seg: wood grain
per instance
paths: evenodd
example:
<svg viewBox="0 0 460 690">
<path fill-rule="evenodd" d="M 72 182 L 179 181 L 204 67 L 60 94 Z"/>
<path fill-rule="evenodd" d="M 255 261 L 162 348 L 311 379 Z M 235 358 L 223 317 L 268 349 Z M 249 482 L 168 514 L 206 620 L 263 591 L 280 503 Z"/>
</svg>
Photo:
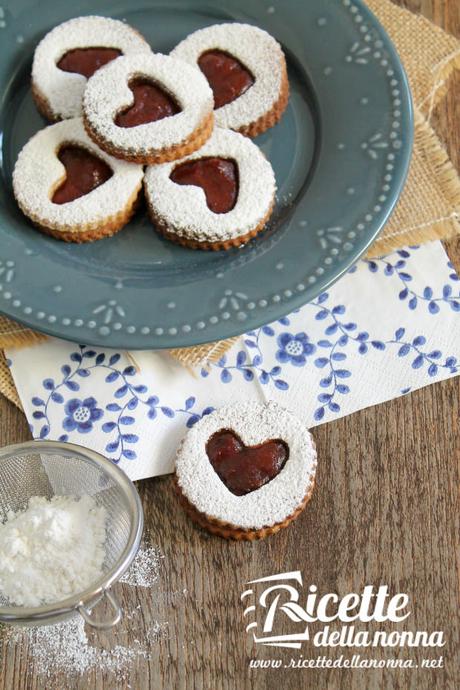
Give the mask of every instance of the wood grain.
<svg viewBox="0 0 460 690">
<path fill-rule="evenodd" d="M 116 586 L 128 613 L 141 603 L 141 612 L 136 623 L 125 621 L 116 634 L 103 634 L 94 642 L 108 645 L 140 639 L 158 622 L 167 622 L 167 634 L 152 646 L 152 659 L 134 662 L 127 679 L 121 683 L 97 670 L 83 677 L 70 679 L 60 672 L 47 679 L 36 672 L 26 646 L 7 645 L 3 655 L 0 690 L 60 690 L 65 687 L 89 690 L 112 690 L 116 688 L 155 689 L 296 690 L 300 688 L 348 690 L 455 690 L 460 684 L 455 655 L 459 647 L 458 590 L 458 541 L 460 436 L 459 431 L 459 378 L 455 378 L 425 388 L 410 395 L 314 429 L 320 460 L 316 492 L 305 512 L 292 527 L 261 543 L 226 543 L 195 528 L 179 508 L 170 477 L 146 481 L 139 485 L 146 517 L 145 543 L 158 545 L 166 557 L 158 581 L 152 590 Z M 247 663 L 256 652 L 244 630 L 240 593 L 248 579 L 293 569 L 302 569 L 305 581 L 318 584 L 322 592 L 358 592 L 366 584 L 388 584 L 391 590 L 408 592 L 413 610 L 407 629 L 444 630 L 448 641 L 442 652 L 446 662 L 444 669 L 411 671 L 393 670 L 250 670 Z M 434 113 L 434 122 L 455 164 L 460 167 L 460 74 L 456 74 L 449 94 Z M 454 34 L 460 35 L 460 4 L 455 0 L 410 0 L 399 3 L 422 13 Z M 28 439 L 29 433 L 25 419 L 8 401 L 0 400 L 0 445 Z M 257 649 L 257 658 L 291 658 L 291 654 L 285 650 Z M 447 250 L 456 267 L 460 271 L 460 240 L 448 243 Z M 417 659 L 439 656 L 437 652 L 415 648 L 400 655 Z M 377 648 L 371 653 L 376 659 L 398 656 L 398 651 Z M 304 658 L 318 654 L 308 643 L 302 651 Z"/>
</svg>

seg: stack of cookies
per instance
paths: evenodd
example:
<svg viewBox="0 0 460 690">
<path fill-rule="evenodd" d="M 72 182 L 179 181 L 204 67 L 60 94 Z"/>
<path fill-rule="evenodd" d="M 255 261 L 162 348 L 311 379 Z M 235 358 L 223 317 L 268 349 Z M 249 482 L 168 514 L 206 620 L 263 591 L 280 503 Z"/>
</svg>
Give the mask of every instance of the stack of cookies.
<svg viewBox="0 0 460 690">
<path fill-rule="evenodd" d="M 89 16 L 69 20 L 50 31 L 36 47 L 32 70 L 32 93 L 41 115 L 55 123 L 36 133 L 20 152 L 13 174 L 14 193 L 21 210 L 45 233 L 69 242 L 86 242 L 110 236 L 124 227 L 140 204 L 143 187 L 148 210 L 156 230 L 170 240 L 193 249 L 223 250 L 244 244 L 264 228 L 272 212 L 276 188 L 273 169 L 258 147 L 250 140 L 278 122 L 287 106 L 289 91 L 284 54 L 276 40 L 266 32 L 254 26 L 236 23 L 214 25 L 194 32 L 177 45 L 169 55 L 155 53 L 140 34 L 123 22 L 103 17 Z"/>
</svg>

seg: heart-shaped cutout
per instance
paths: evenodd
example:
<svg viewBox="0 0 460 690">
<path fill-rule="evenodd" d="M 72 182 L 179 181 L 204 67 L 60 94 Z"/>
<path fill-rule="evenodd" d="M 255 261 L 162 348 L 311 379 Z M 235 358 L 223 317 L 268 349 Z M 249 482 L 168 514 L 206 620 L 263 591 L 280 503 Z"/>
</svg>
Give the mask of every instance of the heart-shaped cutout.
<svg viewBox="0 0 460 690">
<path fill-rule="evenodd" d="M 114 48 L 93 47 L 91 48 L 79 48 L 68 51 L 63 55 L 57 63 L 57 67 L 65 72 L 78 73 L 89 78 L 101 67 L 122 55 L 121 51 Z"/>
<path fill-rule="evenodd" d="M 215 110 L 233 101 L 247 91 L 254 83 L 254 77 L 240 61 L 231 55 L 223 51 L 216 49 L 205 51 L 198 59 L 198 65 L 206 77 L 214 94 Z"/>
<path fill-rule="evenodd" d="M 240 438 L 232 430 L 222 429 L 211 436 L 206 445 L 206 450 L 210 463 L 222 481 L 233 494 L 240 496 L 247 494 L 260 488 L 276 477 L 283 468 L 289 456 L 289 449 L 286 443 L 280 439 L 270 440 L 256 446 L 246 446 Z"/>
<path fill-rule="evenodd" d="M 120 127 L 128 128 L 160 120 L 167 117 L 173 116 L 181 111 L 180 107 L 169 94 L 156 84 L 151 81 L 144 78 L 135 78 L 128 85 L 134 95 L 134 101 L 132 105 L 116 114 L 115 124 Z"/>
<path fill-rule="evenodd" d="M 61 146 L 58 154 L 58 158 L 64 166 L 66 170 L 66 176 L 64 180 L 54 192 L 51 199 L 53 203 L 60 204 L 64 204 L 74 200 L 87 194 L 104 183 L 113 176 L 113 172 L 109 166 L 102 160 L 84 148 L 71 144 Z"/>
<path fill-rule="evenodd" d="M 207 205 L 212 212 L 220 214 L 229 212 L 235 206 L 238 195 L 238 168 L 235 161 L 217 157 L 208 157 L 184 163 L 176 167 L 170 175 L 170 179 L 177 184 L 184 185 L 192 185 L 201 187 L 205 193 Z"/>
</svg>

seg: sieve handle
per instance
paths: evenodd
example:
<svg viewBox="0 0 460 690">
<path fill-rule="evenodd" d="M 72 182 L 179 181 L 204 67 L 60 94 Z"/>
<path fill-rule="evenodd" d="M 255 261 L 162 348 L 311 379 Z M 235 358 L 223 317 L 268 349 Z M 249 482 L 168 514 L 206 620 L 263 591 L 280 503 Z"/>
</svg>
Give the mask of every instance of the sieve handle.
<svg viewBox="0 0 460 690">
<path fill-rule="evenodd" d="M 122 617 L 122 610 L 118 601 L 112 592 L 108 589 L 103 591 L 102 598 L 98 603 L 105 597 L 108 601 L 113 609 L 113 615 L 109 618 L 105 620 L 97 620 L 93 618 L 92 611 L 87 608 L 82 604 L 77 606 L 78 611 L 85 621 L 87 623 L 93 628 L 99 630 L 104 630 L 109 629 L 119 623 Z"/>
</svg>

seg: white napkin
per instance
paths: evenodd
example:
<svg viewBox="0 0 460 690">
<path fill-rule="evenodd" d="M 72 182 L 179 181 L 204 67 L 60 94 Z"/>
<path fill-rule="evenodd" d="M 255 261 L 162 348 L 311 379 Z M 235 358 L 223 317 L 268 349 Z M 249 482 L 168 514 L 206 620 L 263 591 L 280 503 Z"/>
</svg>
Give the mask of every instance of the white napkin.
<svg viewBox="0 0 460 690">
<path fill-rule="evenodd" d="M 95 449 L 119 463 L 133 480 L 172 472 L 175 450 L 186 429 L 214 408 L 240 400 L 274 399 L 294 412 L 310 427 L 351 413 L 457 374 L 460 363 L 460 282 L 440 242 L 433 242 L 417 248 L 408 248 L 374 261 L 362 260 L 332 288 L 290 316 L 242 336 L 219 363 L 191 372 L 176 362 L 165 352 L 133 352 L 140 369 L 137 374 L 125 353 L 80 346 L 56 339 L 24 349 L 10 349 L 7 353 L 16 385 L 34 437 L 67 440 Z"/>
</svg>

